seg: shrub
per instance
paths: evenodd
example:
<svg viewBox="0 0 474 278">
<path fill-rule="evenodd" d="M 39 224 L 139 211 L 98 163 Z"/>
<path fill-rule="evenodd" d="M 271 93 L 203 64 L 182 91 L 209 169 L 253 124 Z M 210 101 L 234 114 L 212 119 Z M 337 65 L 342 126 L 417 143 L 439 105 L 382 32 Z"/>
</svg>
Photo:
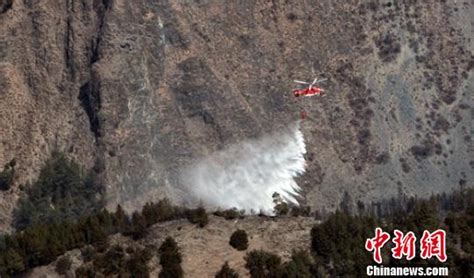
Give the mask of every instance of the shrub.
<svg viewBox="0 0 474 278">
<path fill-rule="evenodd" d="M 57 260 L 55 269 L 58 274 L 65 275 L 71 268 L 71 264 L 72 264 L 71 260 L 69 256 L 64 256 L 62 257 Z"/>
<path fill-rule="evenodd" d="M 289 206 L 277 192 L 275 192 L 272 196 L 274 204 L 275 204 L 274 209 L 274 211 L 275 215 L 280 216 L 288 214 L 289 210 Z"/>
<path fill-rule="evenodd" d="M 290 212 L 291 216 L 296 217 L 300 216 L 309 217 L 311 214 L 311 210 L 310 206 L 300 206 L 296 205 L 291 207 Z"/>
<path fill-rule="evenodd" d="M 384 62 L 390 62 L 394 61 L 397 57 L 401 50 L 400 39 L 395 35 L 391 33 L 387 33 L 385 34 L 381 34 L 375 41 L 375 43 L 379 50 L 378 54 L 380 59 Z"/>
<path fill-rule="evenodd" d="M 231 235 L 229 243 L 231 246 L 240 251 L 245 250 L 248 248 L 248 237 L 246 231 L 242 230 L 238 229 L 240 230 L 237 230 Z"/>
<path fill-rule="evenodd" d="M 16 163 L 14 159 L 8 163 L 4 166 L 4 170 L 0 173 L 0 190 L 4 191 L 9 190 L 13 181 L 15 170 L 14 168 L 16 164 Z"/>
<path fill-rule="evenodd" d="M 285 202 L 283 202 L 276 205 L 275 204 L 274 211 L 275 215 L 280 216 L 287 215 L 289 211 L 289 207 L 287 203 Z"/>
<path fill-rule="evenodd" d="M 220 270 L 216 273 L 215 277 L 218 278 L 238 278 L 239 276 L 235 270 L 231 268 L 230 267 L 227 261 L 226 261 Z"/>
<path fill-rule="evenodd" d="M 187 218 L 190 222 L 194 224 L 198 224 L 199 227 L 202 228 L 208 224 L 209 223 L 208 216 L 205 209 L 201 206 L 195 209 L 191 209 L 187 210 L 186 215 L 187 213 Z"/>
<path fill-rule="evenodd" d="M 224 211 L 219 210 L 215 212 L 214 211 L 214 215 L 221 217 L 223 217 L 227 220 L 231 220 L 239 218 L 243 219 L 245 214 L 245 210 L 238 211 L 237 208 L 231 208 L 233 209 L 222 210 Z"/>
</svg>

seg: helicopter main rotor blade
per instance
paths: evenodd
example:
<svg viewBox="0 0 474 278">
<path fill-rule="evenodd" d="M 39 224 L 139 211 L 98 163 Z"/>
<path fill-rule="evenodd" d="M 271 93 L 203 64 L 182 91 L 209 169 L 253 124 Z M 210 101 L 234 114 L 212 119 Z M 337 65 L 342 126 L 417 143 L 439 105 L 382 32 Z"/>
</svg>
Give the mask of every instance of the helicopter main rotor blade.
<svg viewBox="0 0 474 278">
<path fill-rule="evenodd" d="M 308 82 L 298 80 L 294 80 L 295 83 L 304 84 L 311 84 Z"/>
<path fill-rule="evenodd" d="M 314 83 L 314 84 L 322 82 L 327 80 L 327 78 L 319 80 L 318 81 Z"/>
</svg>

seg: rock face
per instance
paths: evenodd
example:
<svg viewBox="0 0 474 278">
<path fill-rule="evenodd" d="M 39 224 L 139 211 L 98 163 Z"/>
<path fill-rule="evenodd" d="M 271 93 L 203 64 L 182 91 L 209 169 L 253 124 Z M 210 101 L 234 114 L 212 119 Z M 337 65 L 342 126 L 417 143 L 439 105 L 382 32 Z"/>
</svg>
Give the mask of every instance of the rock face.
<svg viewBox="0 0 474 278">
<path fill-rule="evenodd" d="M 142 205 L 144 201 L 162 197 L 164 184 L 174 185 L 180 169 L 195 159 L 244 139 L 258 136 L 294 121 L 303 108 L 310 117 L 302 126 L 308 146 L 308 171 L 299 181 L 305 190 L 308 204 L 315 208 L 333 209 L 347 190 L 353 200 L 371 201 L 401 193 L 424 195 L 463 185 L 472 186 L 473 153 L 472 140 L 473 43 L 472 17 L 474 6 L 471 2 L 359 1 L 299 3 L 286 3 L 282 1 L 241 1 L 229 3 L 209 1 L 181 1 L 67 0 L 59 4 L 54 1 L 7 0 L 0 3 L 0 166 L 15 158 L 17 162 L 14 188 L 0 194 L 0 222 L 5 228 L 21 185 L 33 180 L 43 163 L 54 149 L 64 151 L 98 173 L 106 186 L 110 208 L 122 202 L 128 210 Z M 293 79 L 311 79 L 316 75 L 330 78 L 325 85 L 328 95 L 324 98 L 294 99 L 290 93 Z"/>
</svg>

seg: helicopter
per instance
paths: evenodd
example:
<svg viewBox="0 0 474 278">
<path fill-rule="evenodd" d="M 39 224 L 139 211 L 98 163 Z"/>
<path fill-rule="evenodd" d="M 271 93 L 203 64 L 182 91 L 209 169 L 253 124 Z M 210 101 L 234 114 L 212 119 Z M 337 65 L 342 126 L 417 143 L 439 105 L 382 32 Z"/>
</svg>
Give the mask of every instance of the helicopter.
<svg viewBox="0 0 474 278">
<path fill-rule="evenodd" d="M 303 85 L 308 85 L 310 86 L 302 89 L 297 89 L 293 90 L 293 95 L 296 97 L 304 96 L 305 97 L 320 96 L 324 96 L 325 94 L 325 90 L 319 87 L 313 86 L 316 84 L 327 80 L 327 78 L 318 80 L 316 77 L 312 83 L 298 80 L 294 80 L 295 83 Z"/>
<path fill-rule="evenodd" d="M 312 83 L 298 80 L 294 80 L 295 83 L 302 85 L 308 85 L 310 86 L 301 89 L 297 89 L 293 90 L 293 95 L 296 97 L 300 97 L 300 96 L 304 97 L 321 96 L 325 96 L 325 90 L 319 87 L 313 85 L 327 80 L 327 78 L 318 80 L 318 78 L 315 78 Z M 300 115 L 301 119 L 306 119 L 308 116 L 306 111 L 302 110 Z"/>
</svg>

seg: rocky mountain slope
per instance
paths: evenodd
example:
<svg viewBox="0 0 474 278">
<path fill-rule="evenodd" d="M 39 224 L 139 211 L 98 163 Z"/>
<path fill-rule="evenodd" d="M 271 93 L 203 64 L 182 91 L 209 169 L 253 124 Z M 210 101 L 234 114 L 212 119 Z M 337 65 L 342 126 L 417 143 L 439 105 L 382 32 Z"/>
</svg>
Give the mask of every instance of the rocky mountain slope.
<svg viewBox="0 0 474 278">
<path fill-rule="evenodd" d="M 40 168 L 53 150 L 63 151 L 97 173 L 106 186 L 109 208 L 121 203 L 129 210 L 141 206 L 146 200 L 163 197 L 163 185 L 175 185 L 180 170 L 194 160 L 247 138 L 253 138 L 296 121 L 303 108 L 311 117 L 301 125 L 307 144 L 308 170 L 298 183 L 304 187 L 306 202 L 316 209 L 335 209 L 346 190 L 353 200 L 372 201 L 400 193 L 424 195 L 463 185 L 472 186 L 473 153 L 472 138 L 473 44 L 472 16 L 474 5 L 469 1 L 293 1 L 178 1 L 70 0 L 66 1 L 2 0 L 0 7 L 0 165 L 16 160 L 13 188 L 0 193 L 0 226 L 7 227 L 21 186 L 34 180 Z M 294 99 L 291 95 L 292 79 L 311 79 L 316 75 L 330 78 L 325 87 L 329 93 L 326 98 Z"/>
</svg>

